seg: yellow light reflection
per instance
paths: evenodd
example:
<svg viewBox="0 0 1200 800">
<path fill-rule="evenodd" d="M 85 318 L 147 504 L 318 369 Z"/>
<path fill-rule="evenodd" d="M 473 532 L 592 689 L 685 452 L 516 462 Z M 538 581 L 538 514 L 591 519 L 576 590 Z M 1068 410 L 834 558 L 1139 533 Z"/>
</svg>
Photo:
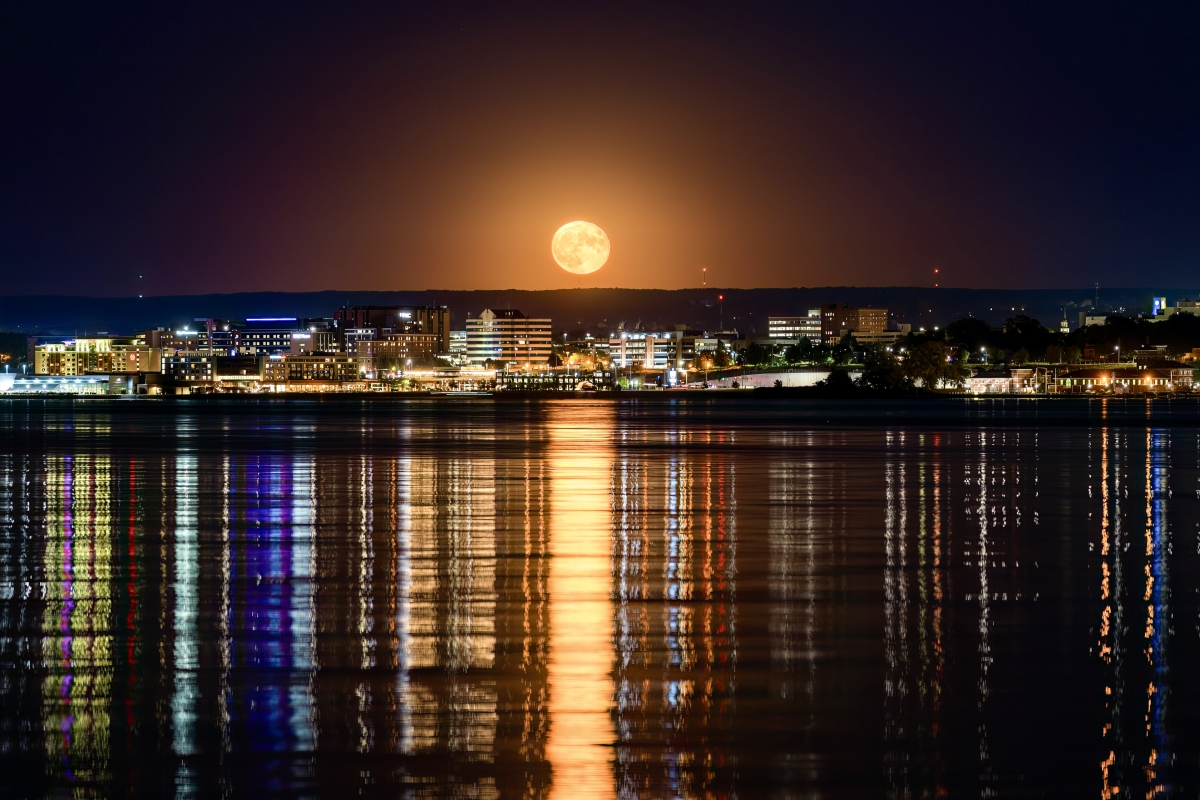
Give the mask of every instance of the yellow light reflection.
<svg viewBox="0 0 1200 800">
<path fill-rule="evenodd" d="M 610 591 L 610 506 L 609 489 L 611 409 L 605 405 L 562 405 L 552 408 L 548 432 L 552 442 L 549 588 L 550 602 L 550 650 L 548 674 L 550 689 L 550 730 L 545 751 L 553 773 L 552 798 L 600 798 L 615 797 L 610 750 L 616 736 L 609 712 L 612 698 L 611 630 L 613 615 Z"/>
</svg>

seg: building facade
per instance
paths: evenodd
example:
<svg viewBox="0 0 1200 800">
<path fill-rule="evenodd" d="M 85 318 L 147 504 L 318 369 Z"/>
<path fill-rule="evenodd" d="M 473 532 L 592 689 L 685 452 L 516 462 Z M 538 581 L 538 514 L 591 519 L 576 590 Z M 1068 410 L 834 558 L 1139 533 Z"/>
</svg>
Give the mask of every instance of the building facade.
<svg viewBox="0 0 1200 800">
<path fill-rule="evenodd" d="M 404 366 L 407 361 L 423 356 L 436 355 L 439 351 L 439 340 L 437 334 L 409 333 L 390 333 L 375 339 L 364 339 L 357 343 L 355 354 L 361 358 L 372 358 L 376 367 Z"/>
<path fill-rule="evenodd" d="M 608 355 L 614 368 L 640 367 L 649 370 L 661 370 L 670 368 L 683 369 L 695 355 L 696 338 L 678 330 L 661 332 L 620 332 L 608 340 Z"/>
<path fill-rule="evenodd" d="M 566 391 L 611 389 L 613 385 L 613 372 L 605 370 L 581 371 L 571 370 L 552 370 L 538 373 L 497 373 L 495 380 L 495 389 L 502 391 Z"/>
<path fill-rule="evenodd" d="M 375 329 L 380 337 L 387 334 L 422 334 L 435 336 L 436 342 L 434 354 L 446 354 L 450 353 L 451 315 L 447 306 L 356 306 L 337 310 L 334 316 L 336 326 L 345 329 Z"/>
<path fill-rule="evenodd" d="M 34 349 L 34 373 L 42 375 L 70 376 L 103 373 L 124 373 L 157 372 L 161 370 L 162 349 L 145 346 L 132 340 L 123 340 L 108 338 L 84 338 L 58 343 L 37 344 Z"/>
<path fill-rule="evenodd" d="M 215 373 L 214 369 L 216 357 L 204 354 L 177 355 L 164 356 L 162 360 L 162 371 L 164 380 L 173 383 L 187 384 L 212 383 Z"/>
<path fill-rule="evenodd" d="M 1030 368 L 997 368 L 995 369 L 981 369 L 973 370 L 971 376 L 965 379 L 965 388 L 967 392 L 974 394 L 1002 394 L 1029 393 L 1035 390 L 1034 371 Z"/>
<path fill-rule="evenodd" d="M 866 346 L 887 347 L 894 347 L 898 346 L 899 342 L 907 336 L 909 332 L 903 331 L 885 331 L 878 332 L 855 331 L 853 334 L 855 341 L 860 345 Z"/>
<path fill-rule="evenodd" d="M 269 355 L 291 353 L 295 334 L 304 334 L 298 318 L 274 317 L 247 318 L 245 326 L 240 332 L 234 349 L 241 355 Z"/>
<path fill-rule="evenodd" d="M 1048 379 L 1049 389 L 1052 393 L 1067 394 L 1100 393 L 1129 394 L 1150 394 L 1163 392 L 1190 391 L 1194 386 L 1194 372 L 1192 368 L 1177 365 L 1145 368 L 1103 368 L 1087 367 L 1068 370 L 1058 370 Z"/>
<path fill-rule="evenodd" d="M 324 354 L 326 355 L 275 356 L 266 360 L 263 379 L 267 382 L 313 381 L 348 382 L 360 380 L 359 360 L 353 356 Z"/>
<path fill-rule="evenodd" d="M 499 310 L 485 309 L 479 317 L 467 320 L 467 361 L 475 365 L 490 361 L 505 364 L 526 364 L 539 367 L 545 366 L 552 351 L 552 331 L 550 318 L 529 318 L 517 310 Z"/>
<path fill-rule="evenodd" d="M 449 346 L 448 351 L 451 361 L 456 364 L 461 364 L 466 363 L 467 357 L 467 334 L 465 330 L 460 331 L 451 331 L 449 335 Z"/>
<path fill-rule="evenodd" d="M 768 317 L 768 334 L 770 338 L 777 339 L 797 340 L 801 338 L 808 338 L 815 343 L 820 343 L 822 339 L 822 314 L 820 309 L 811 309 L 806 316 Z"/>
<path fill-rule="evenodd" d="M 853 307 L 845 303 L 829 303 L 822 306 L 822 337 L 825 343 L 836 343 L 847 333 L 861 332 L 866 333 L 882 333 L 886 331 L 888 314 L 887 309 L 864 308 Z"/>
</svg>

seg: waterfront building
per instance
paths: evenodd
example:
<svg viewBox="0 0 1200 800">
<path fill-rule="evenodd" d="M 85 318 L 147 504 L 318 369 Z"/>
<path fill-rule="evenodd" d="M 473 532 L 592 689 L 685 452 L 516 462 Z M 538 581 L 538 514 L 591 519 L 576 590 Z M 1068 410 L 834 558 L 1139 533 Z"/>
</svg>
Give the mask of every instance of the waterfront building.
<svg viewBox="0 0 1200 800">
<path fill-rule="evenodd" d="M 40 394 L 45 393 L 68 394 L 107 394 L 113 391 L 114 378 L 119 380 L 126 376 L 92 375 L 24 375 L 0 372 L 0 394 Z"/>
<path fill-rule="evenodd" d="M 363 339 L 357 343 L 355 353 L 360 359 L 367 358 L 372 359 L 375 369 L 382 369 L 390 367 L 403 368 L 409 361 L 425 356 L 436 355 L 439 351 L 439 337 L 435 334 L 411 333 L 390 333 L 374 339 Z"/>
<path fill-rule="evenodd" d="M 796 341 L 801 338 L 808 338 L 814 343 L 820 343 L 822 339 L 822 317 L 820 309 L 809 309 L 807 316 L 774 316 L 768 317 L 768 334 L 770 338 Z"/>
<path fill-rule="evenodd" d="M 1035 390 L 1034 370 L 1030 368 L 996 368 L 973 370 L 971 376 L 965 379 L 965 388 L 968 393 L 975 394 L 1003 394 L 1028 393 Z"/>
<path fill-rule="evenodd" d="M 159 372 L 161 368 L 162 349 L 149 347 L 130 338 L 108 338 L 91 337 L 36 345 L 34 349 L 34 374 L 68 376 L 102 373 L 122 373 Z"/>
<path fill-rule="evenodd" d="M 162 357 L 162 373 L 165 381 L 177 384 L 193 384 L 212 383 L 214 375 L 215 356 L 204 354 L 175 354 Z"/>
<path fill-rule="evenodd" d="M 565 391 L 611 389 L 613 385 L 613 373 L 605 370 L 588 371 L 570 370 L 551 370 L 536 373 L 524 372 L 497 373 L 495 377 L 495 389 L 502 391 Z"/>
<path fill-rule="evenodd" d="M 193 386 L 199 384 L 212 384 L 216 382 L 253 382 L 262 380 L 265 357 L 236 355 L 209 355 L 205 353 L 165 354 L 162 359 L 162 381 L 168 385 L 176 385 Z"/>
<path fill-rule="evenodd" d="M 478 364 L 490 361 L 506 364 L 527 364 L 543 368 L 552 351 L 552 339 L 551 320 L 547 318 L 529 318 L 516 309 L 495 310 L 485 309 L 479 317 L 467 320 L 467 359 L 469 363 Z"/>
<path fill-rule="evenodd" d="M 822 306 L 822 337 L 825 343 L 836 343 L 847 333 L 866 333 L 866 334 L 886 332 L 888 314 L 887 309 L 865 308 L 854 307 L 844 303 L 827 303 Z"/>
<path fill-rule="evenodd" d="M 344 308 L 335 311 L 334 320 L 336 327 L 346 329 L 374 329 L 381 335 L 390 333 L 399 334 L 423 334 L 436 336 L 435 354 L 450 353 L 451 323 L 450 310 L 445 306 L 379 306 L 369 305 Z"/>
<path fill-rule="evenodd" d="M 1048 378 L 1049 392 L 1061 394 L 1098 393 L 1141 394 L 1179 391 L 1188 391 L 1194 388 L 1194 373 L 1192 367 L 1174 366 L 1104 368 L 1100 367 L 1087 367 L 1055 372 Z"/>
<path fill-rule="evenodd" d="M 322 355 L 274 356 L 266 359 L 264 369 L 264 381 L 271 383 L 298 381 L 316 381 L 349 382 L 361 380 L 361 376 L 358 358 L 352 356 L 323 354 Z"/>
<path fill-rule="evenodd" d="M 648 332 L 631 332 L 621 331 L 608 340 L 608 355 L 614 368 L 625 368 L 636 366 L 649 370 L 661 370 L 673 367 L 681 370 L 695 356 L 697 337 L 682 329 L 672 331 Z"/>
<path fill-rule="evenodd" d="M 215 382 L 229 384 L 242 384 L 246 385 L 260 382 L 264 378 L 266 356 L 254 356 L 238 355 L 236 356 L 215 356 L 213 360 L 213 378 Z"/>
</svg>

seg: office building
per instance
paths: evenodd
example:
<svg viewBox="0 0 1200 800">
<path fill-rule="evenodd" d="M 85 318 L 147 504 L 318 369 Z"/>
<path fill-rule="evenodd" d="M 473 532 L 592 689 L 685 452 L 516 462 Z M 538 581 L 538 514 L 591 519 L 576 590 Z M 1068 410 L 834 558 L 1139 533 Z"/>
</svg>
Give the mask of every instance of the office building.
<svg viewBox="0 0 1200 800">
<path fill-rule="evenodd" d="M 644 332 L 631 332 L 621 331 L 608 340 L 608 355 L 614 368 L 639 367 L 650 370 L 660 370 L 673 367 L 677 369 L 685 368 L 690 360 L 694 358 L 697 340 L 695 334 L 681 329 L 676 331 Z"/>
<path fill-rule="evenodd" d="M 835 343 L 848 333 L 881 333 L 887 330 L 887 309 L 863 308 L 853 307 L 845 303 L 829 303 L 822 306 L 822 337 L 825 343 Z"/>
<path fill-rule="evenodd" d="M 770 338 L 797 341 L 801 338 L 807 338 L 814 343 L 820 343 L 822 339 L 822 315 L 820 309 L 809 309 L 807 316 L 768 317 L 768 333 Z"/>
<path fill-rule="evenodd" d="M 242 355 L 269 355 L 291 353 L 294 335 L 307 332 L 301 325 L 299 319 L 292 317 L 261 317 L 246 319 L 244 327 L 235 340 L 233 350 Z"/>
<path fill-rule="evenodd" d="M 517 364 L 544 367 L 552 351 L 551 342 L 551 320 L 547 318 L 529 318 L 517 310 L 499 310 L 485 309 L 479 317 L 467 320 L 467 359 L 469 363 L 479 364 L 489 361 L 505 364 Z"/>
</svg>

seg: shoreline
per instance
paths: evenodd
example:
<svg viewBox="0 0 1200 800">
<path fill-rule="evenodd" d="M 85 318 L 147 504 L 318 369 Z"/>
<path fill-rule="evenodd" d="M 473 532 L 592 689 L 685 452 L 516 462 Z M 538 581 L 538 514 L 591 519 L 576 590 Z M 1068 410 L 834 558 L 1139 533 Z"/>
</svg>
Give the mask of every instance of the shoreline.
<svg viewBox="0 0 1200 800">
<path fill-rule="evenodd" d="M 801 401 L 851 401 L 874 404 L 925 404 L 1011 402 L 1050 402 L 1127 403 L 1200 401 L 1199 392 L 1115 394 L 999 394 L 933 393 L 835 392 L 823 391 L 816 387 L 786 389 L 625 391 L 585 392 L 512 391 L 486 392 L 430 392 L 272 393 L 250 394 L 226 393 L 178 395 L 128 395 L 40 393 L 0 394 L 0 402 L 111 403 L 123 405 L 151 404 L 184 405 L 272 405 L 298 402 L 335 405 L 355 403 L 397 404 L 408 402 L 449 403 L 572 402 L 736 403 L 752 401 L 796 402 Z"/>
</svg>

